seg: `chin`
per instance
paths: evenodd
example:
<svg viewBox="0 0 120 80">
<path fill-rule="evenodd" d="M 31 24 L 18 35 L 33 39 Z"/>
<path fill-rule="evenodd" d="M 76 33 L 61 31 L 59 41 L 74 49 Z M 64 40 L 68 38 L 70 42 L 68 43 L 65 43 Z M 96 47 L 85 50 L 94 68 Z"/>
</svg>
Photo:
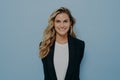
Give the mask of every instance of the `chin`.
<svg viewBox="0 0 120 80">
<path fill-rule="evenodd" d="M 64 33 L 57 33 L 61 36 L 64 36 L 68 34 L 66 32 Z"/>
</svg>

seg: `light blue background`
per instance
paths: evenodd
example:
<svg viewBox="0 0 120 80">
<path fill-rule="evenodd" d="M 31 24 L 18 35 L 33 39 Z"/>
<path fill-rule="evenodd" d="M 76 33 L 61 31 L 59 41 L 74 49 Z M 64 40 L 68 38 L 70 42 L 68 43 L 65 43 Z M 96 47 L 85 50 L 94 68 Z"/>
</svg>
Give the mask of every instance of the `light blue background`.
<svg viewBox="0 0 120 80">
<path fill-rule="evenodd" d="M 38 57 L 38 53 L 39 49 L 38 50 L 39 43 L 41 40 L 43 31 L 47 25 L 47 21 L 49 16 L 55 9 L 61 7 L 59 6 L 64 6 L 70 9 L 73 15 L 76 19 L 75 31 L 77 34 L 78 38 L 84 40 L 86 44 L 85 52 L 83 60 L 81 65 L 81 69 L 80 73 L 81 80 L 120 80 L 120 14 L 120 0 L 0 0 L 0 80 L 43 80 L 43 69 L 41 61 Z"/>
</svg>

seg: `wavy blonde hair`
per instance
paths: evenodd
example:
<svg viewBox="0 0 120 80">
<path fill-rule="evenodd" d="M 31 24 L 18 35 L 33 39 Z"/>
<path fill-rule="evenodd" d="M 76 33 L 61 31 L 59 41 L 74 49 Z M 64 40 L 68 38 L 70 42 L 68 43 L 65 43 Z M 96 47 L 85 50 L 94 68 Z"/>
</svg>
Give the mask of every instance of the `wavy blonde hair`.
<svg viewBox="0 0 120 80">
<path fill-rule="evenodd" d="M 75 23 L 75 19 L 71 14 L 70 10 L 64 7 L 60 7 L 60 8 L 54 11 L 50 16 L 48 20 L 48 25 L 45 30 L 43 34 L 43 39 L 41 43 L 40 42 L 39 51 L 40 49 L 39 55 L 42 59 L 43 58 L 47 56 L 50 50 L 50 48 L 55 40 L 55 35 L 56 33 L 54 27 L 54 21 L 56 16 L 61 13 L 66 13 L 69 17 L 71 22 L 71 26 L 68 32 L 68 35 L 71 35 L 72 37 L 76 37 L 76 34 L 74 32 L 73 27 Z"/>
</svg>

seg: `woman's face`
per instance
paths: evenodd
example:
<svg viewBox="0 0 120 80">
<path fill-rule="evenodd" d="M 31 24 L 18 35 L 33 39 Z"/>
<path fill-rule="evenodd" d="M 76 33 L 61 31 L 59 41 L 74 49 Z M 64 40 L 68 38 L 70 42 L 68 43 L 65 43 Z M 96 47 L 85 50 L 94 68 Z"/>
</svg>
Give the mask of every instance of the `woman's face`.
<svg viewBox="0 0 120 80">
<path fill-rule="evenodd" d="M 62 13 L 58 14 L 55 18 L 54 22 L 54 26 L 56 33 L 56 35 L 65 36 L 66 36 L 68 32 L 71 25 L 70 19 L 68 15 L 65 13 Z"/>
</svg>

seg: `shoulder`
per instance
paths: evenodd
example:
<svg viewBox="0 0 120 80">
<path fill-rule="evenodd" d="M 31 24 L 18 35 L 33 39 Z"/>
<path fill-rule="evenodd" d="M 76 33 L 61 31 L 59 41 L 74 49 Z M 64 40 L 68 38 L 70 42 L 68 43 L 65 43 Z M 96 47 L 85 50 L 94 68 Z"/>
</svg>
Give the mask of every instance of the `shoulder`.
<svg viewBox="0 0 120 80">
<path fill-rule="evenodd" d="M 81 40 L 81 39 L 70 36 L 70 38 L 69 36 L 70 40 L 72 40 L 76 45 L 80 45 L 84 47 L 85 45 L 85 41 Z"/>
<path fill-rule="evenodd" d="M 70 37 L 69 40 L 70 46 L 72 46 L 72 49 L 76 52 L 74 53 L 78 56 L 76 58 L 80 59 L 80 62 L 82 58 L 83 58 L 85 46 L 85 42 L 82 40 L 78 38 L 72 37 Z"/>
</svg>

